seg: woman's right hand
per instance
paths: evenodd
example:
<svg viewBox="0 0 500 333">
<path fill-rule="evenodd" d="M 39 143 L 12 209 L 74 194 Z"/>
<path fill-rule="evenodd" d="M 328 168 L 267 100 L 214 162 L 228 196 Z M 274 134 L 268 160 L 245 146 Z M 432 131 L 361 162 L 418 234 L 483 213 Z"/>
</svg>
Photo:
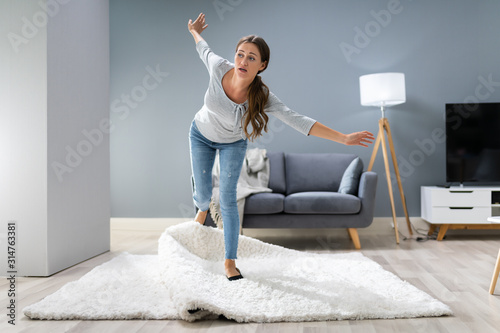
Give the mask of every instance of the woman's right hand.
<svg viewBox="0 0 500 333">
<path fill-rule="evenodd" d="M 192 34 L 196 33 L 199 35 L 206 29 L 208 25 L 206 24 L 205 23 L 205 15 L 202 13 L 200 13 L 198 17 L 193 23 L 191 19 L 190 19 L 188 23 L 188 29 Z"/>
</svg>

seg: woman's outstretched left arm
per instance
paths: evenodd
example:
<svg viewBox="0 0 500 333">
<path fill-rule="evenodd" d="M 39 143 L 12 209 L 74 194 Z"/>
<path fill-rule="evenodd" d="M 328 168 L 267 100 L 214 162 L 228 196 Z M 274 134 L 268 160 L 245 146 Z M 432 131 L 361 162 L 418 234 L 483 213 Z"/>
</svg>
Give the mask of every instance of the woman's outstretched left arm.
<svg viewBox="0 0 500 333">
<path fill-rule="evenodd" d="M 348 134 L 344 134 L 330 128 L 318 122 L 317 122 L 310 128 L 309 135 L 310 135 L 322 138 L 341 143 L 347 145 L 357 145 L 365 147 L 369 147 L 367 145 L 373 143 L 374 138 L 373 134 L 367 131 L 357 132 L 352 133 Z"/>
</svg>

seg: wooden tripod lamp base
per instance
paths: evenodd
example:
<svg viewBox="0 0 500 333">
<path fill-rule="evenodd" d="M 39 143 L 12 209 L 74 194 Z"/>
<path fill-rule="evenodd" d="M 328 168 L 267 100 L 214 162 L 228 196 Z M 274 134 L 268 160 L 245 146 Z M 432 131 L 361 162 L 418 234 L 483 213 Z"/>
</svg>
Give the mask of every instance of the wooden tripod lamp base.
<svg viewBox="0 0 500 333">
<path fill-rule="evenodd" d="M 385 108 L 406 102 L 405 77 L 404 73 L 377 73 L 360 76 L 359 80 L 360 84 L 360 97 L 361 105 L 366 106 L 376 106 L 381 108 L 382 116 L 379 122 L 379 129 L 374 148 L 369 165 L 368 171 L 371 171 L 379 146 L 382 145 L 383 156 L 391 206 L 396 239 L 396 243 L 399 244 L 399 234 L 394 202 L 387 150 L 386 142 L 384 134 L 386 134 L 388 141 L 395 172 L 405 214 L 409 232 L 412 236 L 411 224 L 409 220 L 405 199 L 397 162 L 391 133 L 388 120 L 385 117 Z"/>
<path fill-rule="evenodd" d="M 371 171 L 380 145 L 382 145 L 382 149 L 389 195 L 391 206 L 396 239 L 396 243 L 399 244 L 399 234 L 394 201 L 389 165 L 386 142 L 384 135 L 384 132 L 387 136 L 388 142 L 397 181 L 408 228 L 409 234 L 412 235 L 412 229 L 407 210 L 406 202 L 402 185 L 393 142 L 389 124 L 387 118 L 383 117 L 379 121 L 379 130 L 376 139 L 368 168 L 368 171 Z"/>
</svg>

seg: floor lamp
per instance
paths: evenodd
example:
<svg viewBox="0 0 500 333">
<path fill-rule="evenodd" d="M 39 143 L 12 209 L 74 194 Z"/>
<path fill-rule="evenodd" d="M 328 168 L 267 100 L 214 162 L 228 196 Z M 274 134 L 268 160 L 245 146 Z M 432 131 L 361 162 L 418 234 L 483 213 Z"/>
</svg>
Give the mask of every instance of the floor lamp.
<svg viewBox="0 0 500 333">
<path fill-rule="evenodd" d="M 390 174 L 386 142 L 384 134 L 386 134 L 392 159 L 406 219 L 407 224 L 410 235 L 413 234 L 407 210 L 406 203 L 397 162 L 391 133 L 389 123 L 385 115 L 385 108 L 406 102 L 405 87 L 405 78 L 403 73 L 380 73 L 376 74 L 364 75 L 360 77 L 360 89 L 361 105 L 366 106 L 373 106 L 380 107 L 382 113 L 382 117 L 379 121 L 379 129 L 368 168 L 371 172 L 380 144 L 382 148 L 389 194 L 396 237 L 396 243 L 399 244 L 399 235 L 395 209 L 392 185 Z"/>
</svg>

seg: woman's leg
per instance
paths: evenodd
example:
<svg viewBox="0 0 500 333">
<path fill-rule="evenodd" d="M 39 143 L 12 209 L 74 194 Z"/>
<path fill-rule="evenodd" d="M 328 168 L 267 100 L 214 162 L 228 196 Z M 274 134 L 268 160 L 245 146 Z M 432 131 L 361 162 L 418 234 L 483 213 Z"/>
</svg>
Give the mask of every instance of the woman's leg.
<svg viewBox="0 0 500 333">
<path fill-rule="evenodd" d="M 190 130 L 189 137 L 190 145 L 191 165 L 194 182 L 193 200 L 196 206 L 199 210 L 199 214 L 197 214 L 196 218 L 201 220 L 197 222 L 204 224 L 203 214 L 205 218 L 208 210 L 212 194 L 212 171 L 216 154 L 216 150 L 213 146 L 213 143 L 205 138 L 198 130 L 194 122 L 193 122 Z"/>
<path fill-rule="evenodd" d="M 237 205 L 237 184 L 246 153 L 247 144 L 247 140 L 241 140 L 234 143 L 221 145 L 219 143 L 220 175 L 220 204 L 223 223 L 225 247 L 226 269 L 226 275 L 231 276 L 240 274 L 236 271 L 234 261 L 237 257 L 238 238 L 240 227 L 240 222 Z"/>
</svg>

